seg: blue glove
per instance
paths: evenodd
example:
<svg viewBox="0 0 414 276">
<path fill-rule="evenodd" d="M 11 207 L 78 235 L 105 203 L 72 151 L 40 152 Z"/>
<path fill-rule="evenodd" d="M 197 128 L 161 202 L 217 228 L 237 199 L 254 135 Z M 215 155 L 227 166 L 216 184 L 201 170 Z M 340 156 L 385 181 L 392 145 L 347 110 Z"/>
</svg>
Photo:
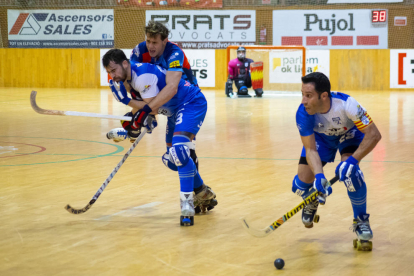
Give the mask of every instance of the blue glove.
<svg viewBox="0 0 414 276">
<path fill-rule="evenodd" d="M 157 127 L 157 121 L 154 115 L 149 115 L 145 121 L 144 122 L 143 126 L 147 128 L 147 133 L 150 134 L 151 134 L 153 129 Z"/>
<path fill-rule="evenodd" d="M 326 187 L 328 182 L 324 175 L 325 174 L 320 173 L 315 175 L 315 180 L 313 186 L 313 188 L 319 192 L 321 194 L 319 195 L 318 196 L 318 200 L 321 204 L 325 204 L 326 198 L 328 196 L 332 193 L 332 187 Z"/>
<path fill-rule="evenodd" d="M 119 85 L 111 80 L 109 81 L 111 90 L 116 100 L 123 103 L 123 104 L 128 105 L 131 100 L 132 99 L 128 97 L 126 89 L 122 81 L 118 83 L 120 84 Z"/>
<path fill-rule="evenodd" d="M 358 165 L 358 160 L 357 160 L 352 156 L 350 156 L 346 161 L 340 162 L 335 171 L 335 173 L 339 178 L 340 181 L 344 182 L 347 177 L 351 178 L 356 175 L 356 172 L 360 170 Z"/>
</svg>

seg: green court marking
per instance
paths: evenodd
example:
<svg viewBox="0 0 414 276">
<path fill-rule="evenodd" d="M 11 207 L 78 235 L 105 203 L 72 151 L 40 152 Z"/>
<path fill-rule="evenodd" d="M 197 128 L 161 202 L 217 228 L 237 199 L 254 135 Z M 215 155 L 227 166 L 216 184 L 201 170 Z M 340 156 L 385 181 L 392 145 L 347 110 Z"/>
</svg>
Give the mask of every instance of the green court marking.
<svg viewBox="0 0 414 276">
<path fill-rule="evenodd" d="M 46 139 L 65 140 L 85 142 L 94 143 L 98 143 L 113 146 L 117 148 L 115 151 L 107 154 L 98 155 L 86 154 L 58 154 L 41 153 L 35 154 L 38 155 L 61 156 L 82 156 L 86 158 L 81 158 L 69 160 L 39 163 L 24 164 L 10 165 L 0 165 L 0 167 L 13 166 L 39 165 L 57 163 L 80 161 L 91 159 L 112 156 L 117 157 L 125 156 L 123 155 L 116 155 L 121 152 L 125 149 L 121 146 L 109 143 L 96 141 L 84 140 L 61 138 L 33 137 L 9 136 L 0 136 L 0 138 L 3 137 L 32 138 L 30 139 Z M 291 159 L 269 158 L 248 158 L 226 157 L 197 157 L 203 159 L 226 160 L 245 160 L 268 161 L 295 161 L 299 159 Z M 392 163 L 413 164 L 413 161 L 382 161 L 364 160 L 361 162 L 374 163 Z M 161 155 L 157 156 L 129 156 L 129 158 L 161 158 Z M 333 162 L 340 162 L 340 160 L 336 160 Z"/>
<path fill-rule="evenodd" d="M 114 154 L 121 153 L 124 149 L 122 146 L 116 145 L 109 143 L 96 141 L 84 140 L 73 139 L 63 138 L 59 138 L 37 137 L 32 137 L 12 136 L 0 136 L 0 138 L 3 137 L 11 138 L 12 137 L 22 138 L 37 139 L 44 139 L 63 140 L 76 141 L 92 143 L 96 143 L 100 144 L 109 145 L 117 148 L 115 151 L 107 154 L 98 155 L 76 154 L 41 154 L 43 153 L 35 154 L 33 155 L 49 155 L 53 156 L 54 155 L 59 156 L 57 155 L 78 156 L 88 156 L 88 157 L 69 160 L 61 161 L 57 161 L 38 163 L 23 164 L 9 165 L 0 165 L 0 167 L 17 166 L 38 165 L 57 163 L 62 163 L 69 162 L 80 161 L 97 158 L 111 156 L 118 156 Z"/>
<path fill-rule="evenodd" d="M 270 158 L 247 158 L 227 157 L 197 157 L 200 159 L 204 159 L 225 160 L 247 160 L 268 161 L 296 161 L 299 159 L 290 159 Z M 405 163 L 410 164 L 414 163 L 413 161 L 380 161 L 366 160 L 362 160 L 363 164 L 364 162 L 371 163 Z M 161 155 L 157 156 L 129 156 L 129 158 L 161 158 Z M 110 155 L 113 156 L 124 156 L 122 155 Z M 336 160 L 333 162 L 340 162 L 340 160 Z"/>
</svg>

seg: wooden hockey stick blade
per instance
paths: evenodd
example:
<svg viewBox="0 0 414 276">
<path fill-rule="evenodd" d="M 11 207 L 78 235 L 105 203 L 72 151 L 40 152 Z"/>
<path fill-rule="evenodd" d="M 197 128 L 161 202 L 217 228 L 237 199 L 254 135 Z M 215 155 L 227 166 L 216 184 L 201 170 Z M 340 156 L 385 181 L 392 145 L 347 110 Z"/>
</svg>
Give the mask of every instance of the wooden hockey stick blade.
<svg viewBox="0 0 414 276">
<path fill-rule="evenodd" d="M 119 170 L 124 163 L 135 148 L 147 132 L 148 131 L 146 127 L 143 127 L 143 131 L 141 133 L 130 148 L 110 174 L 95 194 L 90 201 L 85 207 L 80 209 L 76 209 L 70 206 L 69 204 L 64 207 L 69 213 L 76 214 L 82 214 L 89 210 L 96 201 L 100 196 L 108 185 L 112 179 Z"/>
<path fill-rule="evenodd" d="M 253 236 L 258 237 L 264 237 L 268 235 L 272 232 L 272 229 L 269 227 L 264 228 L 266 229 L 259 229 L 252 228 L 246 219 L 247 218 L 241 218 L 243 225 L 247 232 Z"/>
<path fill-rule="evenodd" d="M 78 209 L 72 208 L 68 203 L 65 207 L 65 209 L 69 212 L 73 214 L 80 214 L 84 213 L 91 208 L 91 207 L 95 202 L 97 200 L 92 199 L 85 207 L 81 209 Z"/>
<path fill-rule="evenodd" d="M 105 119 L 113 119 L 129 121 L 133 118 L 132 117 L 126 116 L 107 115 L 95 113 L 80 112 L 72 111 L 67 111 L 51 110 L 43 109 L 38 106 L 36 102 L 36 97 L 37 93 L 36 91 L 32 91 L 30 97 L 30 102 L 32 107 L 34 111 L 40 114 L 47 115 L 73 116 L 88 117 L 89 117 Z"/>
<path fill-rule="evenodd" d="M 316 200 L 319 192 L 315 191 L 306 198 L 298 205 L 267 227 L 263 229 L 258 229 L 251 227 L 250 223 L 248 222 L 246 218 L 242 218 L 243 225 L 247 232 L 252 235 L 256 237 L 265 237 L 269 235 L 278 228 L 285 222 L 296 214 L 301 210 L 307 205 Z M 329 186 L 333 185 L 336 181 L 340 180 L 338 176 L 333 177 L 327 184 Z"/>
</svg>

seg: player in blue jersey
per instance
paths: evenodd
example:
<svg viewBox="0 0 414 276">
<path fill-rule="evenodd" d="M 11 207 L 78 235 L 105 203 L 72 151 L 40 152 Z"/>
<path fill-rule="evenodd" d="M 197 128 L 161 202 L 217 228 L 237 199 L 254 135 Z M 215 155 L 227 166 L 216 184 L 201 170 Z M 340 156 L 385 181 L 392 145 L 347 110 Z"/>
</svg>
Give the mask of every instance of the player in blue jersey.
<svg viewBox="0 0 414 276">
<path fill-rule="evenodd" d="M 180 225 L 193 225 L 195 212 L 210 210 L 217 204 L 216 196 L 212 189 L 203 183 L 190 153 L 194 148 L 192 141 L 203 123 L 207 110 L 207 101 L 199 88 L 180 78 L 178 88 L 172 97 L 166 97 L 160 92 L 167 86 L 166 79 L 166 70 L 159 66 L 147 63 L 139 63 L 129 62 L 122 50 L 112 49 L 105 54 L 102 60 L 104 66 L 111 77 L 110 86 L 115 98 L 124 104 L 131 107 L 133 116 L 131 122 L 125 122 L 123 126 L 127 130 L 137 131 L 146 124 L 146 117 L 151 114 L 161 114 L 173 119 L 174 124 L 169 124 L 167 131 L 167 140 L 171 137 L 171 147 L 167 147 L 167 152 L 163 157 L 163 161 L 166 166 L 174 171 L 178 171 L 181 189 L 180 197 L 181 209 Z M 134 98 L 138 91 L 140 98 Z M 146 126 L 152 130 L 155 126 Z"/>
<path fill-rule="evenodd" d="M 303 145 L 301 156 L 299 161 L 298 174 L 293 178 L 292 191 L 304 198 L 314 191 L 319 191 L 318 200 L 304 208 L 302 214 L 302 220 L 306 228 L 312 228 L 314 219 L 319 203 L 325 203 L 326 197 L 332 193 L 332 188 L 327 186 L 327 181 L 322 167 L 328 162 L 333 162 L 338 149 L 341 156 L 341 161 L 337 167 L 335 173 L 346 186 L 353 210 L 354 215 L 353 228 L 359 240 L 354 240 L 354 246 L 364 250 L 371 250 L 373 233 L 370 227 L 366 204 L 367 188 L 363 174 L 359 166 L 359 161 L 372 151 L 381 138 L 381 134 L 364 108 L 352 97 L 343 93 L 331 92 L 331 87 L 329 79 L 323 73 L 315 72 L 302 77 L 302 102 L 296 114 L 296 121 Z"/>
<path fill-rule="evenodd" d="M 169 41 L 168 40 L 169 31 L 166 26 L 159 22 L 150 20 L 145 28 L 146 37 L 146 41 L 140 43 L 134 48 L 131 54 L 130 61 L 138 63 L 150 63 L 158 65 L 167 70 L 167 86 L 163 92 L 168 91 L 177 87 L 178 83 L 172 81 L 182 77 L 183 79 L 188 81 L 192 84 L 197 85 L 197 81 L 193 73 L 188 60 L 182 49 L 176 44 Z"/>
<path fill-rule="evenodd" d="M 150 63 L 158 65 L 167 70 L 166 75 L 166 86 L 159 92 L 166 98 L 172 97 L 176 92 L 180 78 L 188 81 L 192 84 L 197 85 L 196 77 L 193 74 L 188 60 L 182 49 L 177 45 L 169 41 L 168 40 L 169 31 L 166 26 L 159 22 L 155 21 L 149 21 L 145 28 L 146 41 L 142 42 L 135 47 L 132 52 L 130 58 L 131 61 L 137 63 Z M 191 156 L 198 170 L 199 164 L 194 145 L 194 150 L 191 150 Z M 171 128 L 174 124 L 174 120 L 169 116 L 167 127 Z M 167 136 L 167 146 L 171 148 L 171 141 Z"/>
</svg>

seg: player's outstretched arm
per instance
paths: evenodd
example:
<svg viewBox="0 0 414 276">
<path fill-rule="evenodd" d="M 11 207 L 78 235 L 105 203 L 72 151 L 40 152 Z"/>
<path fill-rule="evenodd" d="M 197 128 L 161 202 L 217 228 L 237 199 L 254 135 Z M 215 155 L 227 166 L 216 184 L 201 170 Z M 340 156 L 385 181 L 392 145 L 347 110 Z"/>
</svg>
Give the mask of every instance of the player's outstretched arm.
<svg viewBox="0 0 414 276">
<path fill-rule="evenodd" d="M 352 155 L 352 157 L 356 159 L 358 162 L 360 161 L 373 150 L 382 137 L 378 129 L 374 123 L 372 122 L 371 124 L 362 130 L 361 130 L 365 135 L 361 143 L 358 148 Z"/>
</svg>

